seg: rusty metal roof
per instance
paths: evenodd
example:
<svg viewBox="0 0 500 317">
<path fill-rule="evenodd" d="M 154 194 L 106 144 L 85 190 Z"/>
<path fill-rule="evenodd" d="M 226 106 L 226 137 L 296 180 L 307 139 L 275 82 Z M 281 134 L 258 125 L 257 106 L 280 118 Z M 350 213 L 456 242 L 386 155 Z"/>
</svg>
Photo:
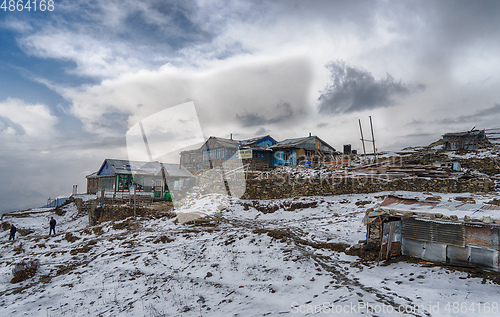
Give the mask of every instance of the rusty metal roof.
<svg viewBox="0 0 500 317">
<path fill-rule="evenodd" d="M 456 215 L 459 219 L 466 216 L 478 218 L 484 218 L 489 217 L 493 219 L 500 219 L 500 206 L 488 204 L 476 204 L 466 203 L 459 201 L 430 202 L 424 201 L 419 201 L 415 199 L 409 199 L 389 196 L 379 205 L 381 210 L 400 212 L 415 212 L 419 215 L 432 214 L 440 214 L 444 216 Z"/>
<path fill-rule="evenodd" d="M 407 205 L 431 206 L 434 206 L 438 203 L 432 202 L 425 202 L 419 201 L 415 199 L 411 199 L 401 198 L 393 196 L 388 196 L 379 206 L 383 207 L 396 204 Z"/>
</svg>

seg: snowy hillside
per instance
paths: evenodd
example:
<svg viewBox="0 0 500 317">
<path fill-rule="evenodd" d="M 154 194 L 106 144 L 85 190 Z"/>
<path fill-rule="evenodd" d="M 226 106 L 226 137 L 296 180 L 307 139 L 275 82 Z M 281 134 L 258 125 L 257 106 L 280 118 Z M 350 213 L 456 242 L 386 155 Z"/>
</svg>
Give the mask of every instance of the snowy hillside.
<svg viewBox="0 0 500 317">
<path fill-rule="evenodd" d="M 401 315 L 400 310 L 415 316 L 497 316 L 500 289 L 492 280 L 490 274 L 428 265 L 424 263 L 403 261 L 388 263 L 371 262 L 342 252 L 346 247 L 356 245 L 366 234 L 362 220 L 365 210 L 382 201 L 385 193 L 372 194 L 251 201 L 239 200 L 226 202 L 222 196 L 208 196 L 185 207 L 181 211 L 207 211 L 212 217 L 211 222 L 195 225 L 181 225 L 168 218 L 152 219 L 128 219 L 89 227 L 87 215 L 79 215 L 73 203 L 66 205 L 64 216 L 57 216 L 52 209 L 38 209 L 3 217 L 2 222 L 13 223 L 19 228 L 34 230 L 25 236 L 18 235 L 15 242 L 8 241 L 8 230 L 3 230 L 0 245 L 0 316 L 245 316 L 332 315 L 332 310 L 338 315 Z M 38 259 L 41 265 L 35 276 L 20 283 L 11 284 L 13 265 L 22 260 Z M 53 215 L 58 222 L 56 236 L 48 236 L 48 219 Z M 490 201 L 493 195 L 473 195 L 476 202 Z M 438 194 L 445 200 L 472 194 Z M 425 198 L 424 194 L 398 192 L 404 196 Z"/>
</svg>

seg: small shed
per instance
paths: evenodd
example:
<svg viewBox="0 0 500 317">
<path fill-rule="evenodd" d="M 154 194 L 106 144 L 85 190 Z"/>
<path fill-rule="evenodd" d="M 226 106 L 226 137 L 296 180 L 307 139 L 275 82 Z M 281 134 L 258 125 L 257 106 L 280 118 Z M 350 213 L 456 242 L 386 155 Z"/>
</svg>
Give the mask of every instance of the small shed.
<svg viewBox="0 0 500 317">
<path fill-rule="evenodd" d="M 464 132 L 451 133 L 447 133 L 443 135 L 444 147 L 445 150 L 474 150 L 478 149 L 481 142 L 487 141 L 485 130 L 476 130 L 472 129 L 472 130 Z"/>
<path fill-rule="evenodd" d="M 389 196 L 376 208 L 367 210 L 364 221 L 367 226 L 367 244 L 380 247 L 379 259 L 386 259 L 394 255 L 400 254 L 407 255 L 428 261 L 460 265 L 475 266 L 486 270 L 499 271 L 500 237 L 500 206 L 485 204 L 474 204 L 457 201 L 438 202 L 428 201 L 421 201 Z"/>
</svg>

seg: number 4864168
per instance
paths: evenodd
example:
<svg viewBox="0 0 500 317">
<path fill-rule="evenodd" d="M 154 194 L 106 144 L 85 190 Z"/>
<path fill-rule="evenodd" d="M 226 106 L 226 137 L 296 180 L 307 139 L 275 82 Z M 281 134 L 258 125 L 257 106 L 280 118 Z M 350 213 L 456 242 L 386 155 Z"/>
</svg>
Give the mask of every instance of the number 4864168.
<svg viewBox="0 0 500 317">
<path fill-rule="evenodd" d="M 7 11 L 19 11 L 17 12 L 24 11 L 54 11 L 55 7 L 55 4 L 53 0 L 13 0 L 4 0 L 0 6 L 0 10 Z"/>
</svg>

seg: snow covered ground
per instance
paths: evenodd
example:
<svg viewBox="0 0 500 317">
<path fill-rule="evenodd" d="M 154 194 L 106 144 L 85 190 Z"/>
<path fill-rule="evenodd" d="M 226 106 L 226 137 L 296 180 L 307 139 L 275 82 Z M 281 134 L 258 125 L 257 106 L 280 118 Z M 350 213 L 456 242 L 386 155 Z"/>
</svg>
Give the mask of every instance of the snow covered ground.
<svg viewBox="0 0 500 317">
<path fill-rule="evenodd" d="M 30 235 L 18 237 L 15 242 L 8 241 L 8 230 L 2 232 L 0 247 L 0 316 L 322 316 L 337 315 L 400 316 L 499 316 L 500 288 L 488 279 L 472 277 L 466 272 L 443 267 L 432 267 L 419 263 L 399 262 L 388 264 L 367 262 L 339 251 L 342 244 L 354 245 L 365 238 L 365 228 L 362 222 L 365 209 L 379 204 L 387 193 L 372 194 L 310 197 L 262 201 L 228 200 L 221 196 L 211 195 L 183 206 L 178 212 L 203 211 L 215 219 L 210 225 L 178 225 L 171 219 L 128 219 L 89 227 L 87 216 L 78 214 L 74 204 L 67 205 L 64 216 L 56 216 L 52 209 L 38 209 L 27 213 L 3 217 L 2 222 L 14 223 L 18 228 L 35 230 Z M 24 259 L 38 259 L 41 265 L 38 273 L 32 278 L 16 284 L 10 284 L 14 264 Z M 442 201 L 452 200 L 457 196 L 474 198 L 477 203 L 491 201 L 494 195 L 452 194 L 434 194 L 441 196 Z M 48 219 L 53 215 L 58 222 L 56 236 L 48 236 Z M 396 192 L 401 196 L 423 199 L 429 195 L 409 192 Z"/>
</svg>

